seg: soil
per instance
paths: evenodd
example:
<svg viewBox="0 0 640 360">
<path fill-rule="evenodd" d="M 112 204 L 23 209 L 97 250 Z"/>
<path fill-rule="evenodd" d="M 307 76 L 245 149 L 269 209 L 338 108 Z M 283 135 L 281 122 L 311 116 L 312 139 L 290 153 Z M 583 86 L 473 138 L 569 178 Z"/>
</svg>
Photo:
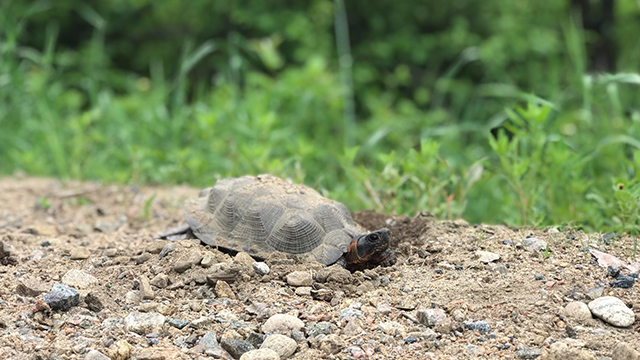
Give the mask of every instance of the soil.
<svg viewBox="0 0 640 360">
<path fill-rule="evenodd" d="M 395 265 L 350 273 L 333 266 L 328 268 L 316 263 L 298 263 L 279 253 L 266 260 L 271 273 L 259 276 L 246 253 L 232 256 L 193 240 L 161 240 L 153 237 L 167 228 L 183 225 L 182 206 L 185 199 L 198 196 L 199 189 L 183 186 L 129 186 L 17 176 L 0 179 L 0 359 L 101 359 L 94 350 L 113 359 L 184 359 L 233 358 L 227 344 L 208 354 L 198 342 L 208 332 L 214 333 L 219 344 L 225 339 L 248 340 L 251 334 L 264 335 L 263 323 L 275 314 L 289 314 L 305 322 L 300 334 L 288 334 L 298 342 L 292 359 L 411 358 L 454 359 L 479 358 L 559 358 L 608 358 L 621 343 L 631 351 L 640 351 L 640 284 L 625 288 L 612 287 L 611 271 L 600 265 L 588 250 L 596 249 L 627 261 L 633 258 L 634 238 L 554 228 L 542 229 L 467 224 L 464 220 L 438 221 L 425 211 L 413 217 L 378 214 L 369 210 L 353 214 L 354 220 L 367 229 L 390 228 L 398 261 Z M 635 313 L 635 324 L 619 328 L 594 317 L 575 319 L 563 310 L 570 302 L 590 303 L 593 289 L 604 286 L 602 294 L 617 297 Z M 78 305 L 64 310 L 51 309 L 42 300 L 55 283 L 71 282 L 64 275 L 74 268 L 97 279 L 76 287 L 81 296 Z M 135 331 L 122 320 L 134 312 L 153 313 L 190 322 L 182 330 L 167 323 L 147 331 Z M 537 238 L 549 245 L 542 250 L 528 248 L 525 238 Z M 312 274 L 312 279 L 298 283 L 289 275 L 297 270 Z M 491 252 L 497 260 L 481 262 L 482 251 Z M 161 257 L 157 254 L 170 243 L 176 249 Z M 436 310 L 436 319 L 426 320 L 426 309 Z M 484 321 L 490 328 L 472 327 L 475 321 Z M 317 338 L 312 331 L 321 325 L 326 327 Z M 622 274 L 632 273 L 623 266 Z"/>
</svg>

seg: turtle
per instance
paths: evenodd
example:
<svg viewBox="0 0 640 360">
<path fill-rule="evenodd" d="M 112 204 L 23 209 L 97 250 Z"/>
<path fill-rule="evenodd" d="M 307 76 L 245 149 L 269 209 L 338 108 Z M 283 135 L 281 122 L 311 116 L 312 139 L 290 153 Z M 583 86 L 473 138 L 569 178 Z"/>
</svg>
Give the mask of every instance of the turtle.
<svg viewBox="0 0 640 360">
<path fill-rule="evenodd" d="M 184 205 L 184 214 L 189 230 L 204 244 L 235 252 L 243 251 L 257 259 L 266 259 L 273 251 L 290 254 L 302 261 L 316 261 L 325 265 L 339 264 L 348 269 L 360 269 L 379 265 L 388 266 L 395 264 L 396 256 L 390 248 L 391 236 L 387 227 L 369 233 L 355 224 L 348 209 L 341 203 L 322 196 L 315 190 L 302 184 L 293 184 L 275 176 L 266 174 L 255 176 L 246 176 L 220 179 L 211 187 L 203 189 L 197 198 L 187 199 Z"/>
</svg>

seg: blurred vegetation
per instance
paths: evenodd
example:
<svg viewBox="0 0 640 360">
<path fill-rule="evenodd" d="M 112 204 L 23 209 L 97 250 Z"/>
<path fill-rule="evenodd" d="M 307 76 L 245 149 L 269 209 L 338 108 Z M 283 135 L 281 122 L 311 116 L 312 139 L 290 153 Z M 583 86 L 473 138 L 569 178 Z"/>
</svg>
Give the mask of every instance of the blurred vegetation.
<svg viewBox="0 0 640 360">
<path fill-rule="evenodd" d="M 184 183 L 208 187 L 219 177 L 268 172 L 312 185 L 355 210 L 365 208 L 412 215 L 425 209 L 441 218 L 464 218 L 472 222 L 582 226 L 592 230 L 638 230 L 629 225 L 640 194 L 637 190 L 620 193 L 621 187 L 633 187 L 640 179 L 640 74 L 640 4 L 634 0 L 522 0 L 397 2 L 388 0 L 352 1 L 277 1 L 242 0 L 218 2 L 198 0 L 29 1 L 7 0 L 0 2 L 0 174 L 10 174 L 20 169 L 30 174 L 136 183 Z"/>
</svg>

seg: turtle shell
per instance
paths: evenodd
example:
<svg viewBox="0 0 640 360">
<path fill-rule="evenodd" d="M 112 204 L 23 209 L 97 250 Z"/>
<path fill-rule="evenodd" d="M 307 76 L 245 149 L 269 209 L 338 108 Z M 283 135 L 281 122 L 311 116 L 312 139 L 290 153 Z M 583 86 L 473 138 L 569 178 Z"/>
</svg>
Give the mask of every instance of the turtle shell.
<svg viewBox="0 0 640 360">
<path fill-rule="evenodd" d="M 187 200 L 185 204 L 185 217 L 194 234 L 203 242 L 209 245 L 240 251 L 244 251 L 254 256 L 265 258 L 270 253 L 276 251 L 298 255 L 302 260 L 317 261 L 326 265 L 336 262 L 348 249 L 349 244 L 364 231 L 356 226 L 348 210 L 343 204 L 323 197 L 317 191 L 303 185 L 293 184 L 271 175 L 261 175 L 256 177 L 250 176 L 223 179 L 216 182 L 215 186 L 202 190 L 198 198 Z"/>
</svg>

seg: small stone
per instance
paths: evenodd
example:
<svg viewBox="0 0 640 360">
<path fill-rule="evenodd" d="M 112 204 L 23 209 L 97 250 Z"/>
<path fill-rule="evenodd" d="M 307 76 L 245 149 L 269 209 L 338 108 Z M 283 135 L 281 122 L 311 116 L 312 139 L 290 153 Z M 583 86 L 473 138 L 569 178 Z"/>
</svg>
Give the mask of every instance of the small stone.
<svg viewBox="0 0 640 360">
<path fill-rule="evenodd" d="M 546 250 L 547 246 L 547 242 L 543 240 L 532 237 L 528 237 L 530 238 L 525 238 L 523 241 L 524 246 L 532 250 Z"/>
<path fill-rule="evenodd" d="M 222 280 L 218 280 L 216 283 L 215 287 L 215 291 L 218 298 L 228 298 L 234 300 L 236 299 L 236 296 L 227 282 Z"/>
<path fill-rule="evenodd" d="M 624 288 L 632 288 L 636 280 L 636 278 L 622 274 L 617 275 L 617 276 L 615 281 L 609 283 L 611 287 Z"/>
<path fill-rule="evenodd" d="M 150 285 L 149 281 L 145 275 L 141 275 L 139 278 L 140 284 L 140 293 L 143 300 L 150 300 L 155 298 L 155 295 L 153 290 Z"/>
<path fill-rule="evenodd" d="M 611 359 L 614 360 L 640 360 L 640 353 L 634 349 L 628 344 L 624 342 L 618 342 L 614 347 L 612 352 Z"/>
<path fill-rule="evenodd" d="M 534 277 L 535 280 L 540 281 L 544 279 L 544 276 L 541 274 L 536 274 Z"/>
<path fill-rule="evenodd" d="M 611 266 L 611 265 L 607 267 L 607 270 L 608 276 L 615 278 L 620 274 L 620 268 L 613 266 Z"/>
<path fill-rule="evenodd" d="M 203 257 L 200 263 L 200 267 L 201 266 L 204 268 L 208 268 L 212 266 L 216 261 L 216 259 L 213 253 L 209 252 L 207 252 Z"/>
<path fill-rule="evenodd" d="M 176 272 L 181 273 L 200 263 L 203 257 L 199 252 L 193 251 L 188 254 L 187 257 L 179 260 L 175 263 L 173 268 Z"/>
<path fill-rule="evenodd" d="M 474 322 L 470 322 L 466 324 L 468 328 L 468 329 L 477 331 L 481 334 L 486 334 L 490 332 L 490 325 L 485 321 L 476 321 Z"/>
<path fill-rule="evenodd" d="M 89 258 L 91 254 L 89 249 L 85 247 L 76 247 L 71 251 L 70 258 L 72 260 L 81 260 Z"/>
<path fill-rule="evenodd" d="M 274 351 L 270 349 L 254 349 L 256 350 L 251 350 L 243 354 L 240 358 L 240 360 L 280 360 L 280 356 Z"/>
<path fill-rule="evenodd" d="M 271 349 L 275 351 L 279 355 L 281 359 L 286 359 L 290 357 L 296 351 L 297 345 L 296 341 L 289 337 L 279 334 L 274 334 L 267 336 L 260 348 L 263 349 Z"/>
<path fill-rule="evenodd" d="M 96 350 L 91 350 L 85 355 L 84 360 L 109 360 L 111 359 L 107 356 Z"/>
<path fill-rule="evenodd" d="M 126 340 L 120 340 L 110 347 L 109 352 L 109 356 L 111 360 L 127 360 L 130 358 L 131 346 Z"/>
<path fill-rule="evenodd" d="M 125 304 L 130 305 L 135 305 L 139 303 L 140 301 L 140 296 L 138 291 L 133 290 L 128 292 L 124 294 L 124 300 Z"/>
<path fill-rule="evenodd" d="M 546 359 L 553 360 L 564 360 L 568 359 L 573 360 L 595 360 L 595 357 L 589 353 L 589 352 L 572 347 L 569 347 L 566 343 L 562 342 L 557 342 L 550 345 L 549 353 Z"/>
<path fill-rule="evenodd" d="M 309 271 L 295 271 L 288 274 L 286 278 L 288 284 L 292 286 L 311 286 L 313 282 L 312 275 Z"/>
<path fill-rule="evenodd" d="M 93 276 L 84 272 L 84 271 L 73 269 L 67 272 L 62 278 L 62 283 L 75 288 L 80 289 L 87 289 L 91 288 L 95 286 L 99 283 L 99 280 Z"/>
<path fill-rule="evenodd" d="M 478 256 L 480 262 L 487 263 L 493 262 L 498 260 L 500 259 L 500 255 L 498 254 L 486 251 L 477 251 L 475 256 Z"/>
<path fill-rule="evenodd" d="M 202 337 L 198 343 L 200 345 L 204 345 L 204 354 L 209 355 L 216 357 L 221 357 L 222 353 L 221 349 L 216 337 L 215 333 L 211 332 L 206 332 Z"/>
<path fill-rule="evenodd" d="M 89 292 L 85 297 L 84 301 L 87 306 L 88 309 L 95 312 L 100 312 L 104 307 L 104 306 L 102 302 L 101 297 L 98 293 L 94 292 Z"/>
<path fill-rule="evenodd" d="M 435 326 L 439 322 L 443 320 L 447 317 L 445 312 L 441 309 L 422 309 L 417 311 L 417 317 L 420 322 L 424 325 L 431 327 Z"/>
<path fill-rule="evenodd" d="M 381 303 L 375 309 L 383 315 L 387 315 L 393 312 L 395 309 L 385 302 Z"/>
<path fill-rule="evenodd" d="M 270 270 L 269 266 L 266 263 L 262 262 L 253 262 L 252 265 L 254 270 L 258 275 L 263 276 L 269 274 Z"/>
<path fill-rule="evenodd" d="M 173 243 L 167 243 L 162 249 L 158 255 L 159 259 L 161 259 L 171 252 L 175 251 L 176 247 Z"/>
<path fill-rule="evenodd" d="M 401 299 L 395 307 L 401 310 L 410 311 L 416 308 L 417 306 L 417 302 L 411 299 Z"/>
<path fill-rule="evenodd" d="M 144 250 L 144 251 L 149 253 L 152 254 L 159 254 L 162 250 L 167 244 L 167 241 L 159 240 L 155 240 L 147 245 Z"/>
<path fill-rule="evenodd" d="M 149 313 L 131 312 L 124 319 L 125 323 L 125 327 L 126 331 L 134 332 L 141 335 L 145 335 L 152 332 L 160 332 L 161 328 L 165 321 L 165 317 L 158 313 L 153 312 Z"/>
<path fill-rule="evenodd" d="M 345 320 L 358 319 L 363 318 L 363 314 L 360 310 L 351 307 L 340 310 L 339 315 L 341 320 Z"/>
<path fill-rule="evenodd" d="M 632 310 L 631 310 L 618 298 L 611 296 L 604 296 L 590 302 L 588 306 L 593 315 L 612 325 L 619 327 L 627 327 L 632 325 L 635 320 L 635 316 Z"/>
<path fill-rule="evenodd" d="M 584 293 L 587 298 L 591 300 L 594 300 L 602 296 L 604 292 L 604 286 L 599 286 L 601 287 L 597 287 L 586 290 Z"/>
<path fill-rule="evenodd" d="M 331 334 L 324 337 L 320 340 L 319 347 L 321 351 L 328 355 L 331 354 L 336 354 L 346 347 L 346 342 L 335 334 Z"/>
<path fill-rule="evenodd" d="M 36 297 L 43 293 L 47 292 L 51 289 L 51 285 L 35 279 L 20 279 L 15 289 L 16 293 L 22 296 L 29 297 Z"/>
<path fill-rule="evenodd" d="M 166 288 L 169 284 L 169 278 L 166 274 L 162 273 L 158 273 L 153 279 L 151 279 L 149 283 L 152 285 L 162 289 L 162 288 Z"/>
<path fill-rule="evenodd" d="M 43 300 L 46 304 L 50 306 L 52 310 L 66 311 L 75 306 L 79 305 L 79 292 L 75 289 L 64 284 L 57 283 L 53 285 L 53 286 L 51 291 L 43 296 Z"/>
<path fill-rule="evenodd" d="M 301 330 L 304 326 L 304 322 L 296 317 L 290 315 L 284 314 L 277 314 L 270 317 L 262 326 L 262 332 L 266 334 L 271 333 L 276 333 L 285 335 L 289 336 L 293 332 L 297 332 Z"/>
<path fill-rule="evenodd" d="M 169 325 L 174 327 L 178 329 L 182 329 L 189 324 L 189 321 L 182 319 L 171 318 L 167 318 L 167 322 Z"/>
<path fill-rule="evenodd" d="M 564 315 L 568 317 L 572 318 L 582 323 L 587 320 L 592 318 L 591 312 L 586 304 L 582 302 L 578 301 L 574 301 L 567 304 L 564 309 Z"/>
<path fill-rule="evenodd" d="M 300 286 L 302 287 L 297 287 L 295 291 L 295 294 L 299 296 L 311 296 L 311 294 L 312 288 L 307 286 Z"/>
<path fill-rule="evenodd" d="M 350 284 L 353 278 L 350 271 L 335 263 L 334 265 L 321 269 L 316 273 L 315 280 L 321 283 L 328 282 L 333 282 L 341 284 Z"/>
<path fill-rule="evenodd" d="M 518 357 L 525 360 L 530 359 L 535 359 L 539 357 L 543 354 L 542 350 L 537 348 L 531 349 L 528 348 L 523 345 L 519 345 L 517 348 L 516 355 Z"/>
<path fill-rule="evenodd" d="M 361 320 L 355 319 L 349 321 L 339 334 L 350 337 L 358 335 L 362 333 L 363 329 L 361 325 Z"/>
<path fill-rule="evenodd" d="M 305 325 L 305 329 L 306 333 L 309 338 L 314 338 L 321 335 L 327 335 L 331 334 L 332 330 L 331 327 L 331 323 L 327 322 L 321 322 L 317 323 L 309 323 Z"/>
<path fill-rule="evenodd" d="M 232 339 L 225 339 L 227 338 L 221 340 L 220 345 L 223 349 L 227 351 L 233 358 L 237 359 L 241 357 L 245 353 L 249 351 L 254 350 L 254 347 L 248 342 L 244 340 Z"/>
<path fill-rule="evenodd" d="M 131 260 L 135 262 L 138 265 L 142 264 L 146 262 L 151 259 L 151 254 L 147 253 L 140 254 L 142 255 L 132 257 Z"/>
<path fill-rule="evenodd" d="M 246 338 L 245 340 L 249 342 L 251 344 L 257 349 L 261 347 L 261 346 L 264 341 L 265 335 L 254 332 L 251 332 Z"/>
</svg>

